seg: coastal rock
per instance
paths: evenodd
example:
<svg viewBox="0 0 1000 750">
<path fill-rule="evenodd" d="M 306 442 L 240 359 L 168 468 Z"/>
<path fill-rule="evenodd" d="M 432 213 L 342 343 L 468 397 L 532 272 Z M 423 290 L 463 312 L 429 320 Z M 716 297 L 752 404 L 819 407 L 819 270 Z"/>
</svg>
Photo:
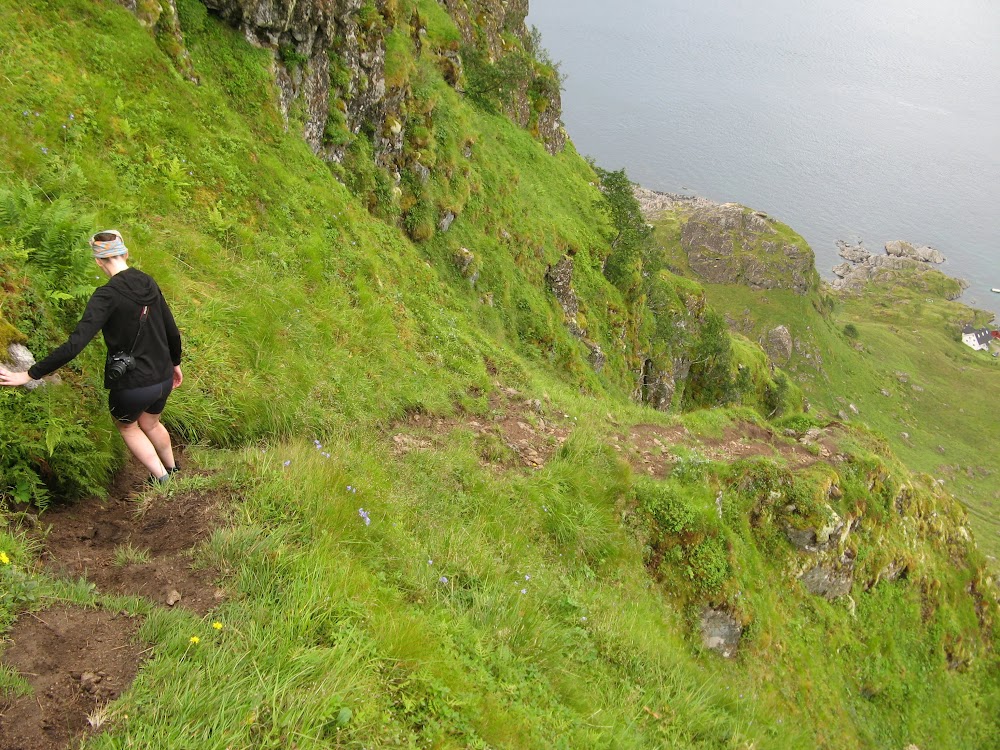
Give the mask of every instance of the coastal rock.
<svg viewBox="0 0 1000 750">
<path fill-rule="evenodd" d="M 681 231 L 681 244 L 687 255 L 690 266 L 699 276 L 710 283 L 741 284 L 757 290 L 786 288 L 803 295 L 818 282 L 813 265 L 813 253 L 804 241 L 789 240 L 787 228 L 780 232 L 775 223 L 765 215 L 737 204 L 729 203 L 699 207 L 688 218 Z"/>
<path fill-rule="evenodd" d="M 736 656 L 743 629 L 739 622 L 728 611 L 708 607 L 702 611 L 700 627 L 702 642 L 704 647 L 717 653 L 726 658 L 732 658 Z"/>
<path fill-rule="evenodd" d="M 850 263 L 860 263 L 865 261 L 872 256 L 872 253 L 860 242 L 855 245 L 851 245 L 843 241 L 838 241 L 837 244 L 839 251 L 839 255 Z"/>
<path fill-rule="evenodd" d="M 133 13 L 144 27 L 151 31 L 162 49 L 174 62 L 181 74 L 191 82 L 198 83 L 199 79 L 195 73 L 193 63 L 184 41 L 175 0 L 158 0 L 154 2 L 139 0 L 115 0 L 121 5 Z"/>
<path fill-rule="evenodd" d="M 849 275 L 853 267 L 850 263 L 846 262 L 835 266 L 832 268 L 832 272 L 839 277 L 843 278 Z"/>
<path fill-rule="evenodd" d="M 683 372 L 682 377 L 686 377 L 690 365 L 680 360 L 667 360 L 666 366 L 673 365 L 672 369 L 666 369 L 660 361 L 652 359 L 645 359 L 639 385 L 635 398 L 657 410 L 666 411 L 670 408 L 676 389 L 676 373 Z"/>
<path fill-rule="evenodd" d="M 929 292 L 941 294 L 948 299 L 955 299 L 969 286 L 965 280 L 948 278 L 932 267 L 934 263 L 943 262 L 944 258 L 939 252 L 930 248 L 916 248 L 910 243 L 895 241 L 886 244 L 886 255 L 872 255 L 859 244 L 854 246 L 839 241 L 840 255 L 849 261 L 834 267 L 833 272 L 838 277 L 829 284 L 833 290 L 853 294 L 861 293 L 869 283 L 884 284 L 893 284 L 904 280 L 911 288 L 916 282 Z"/>
<path fill-rule="evenodd" d="M 678 209 L 695 210 L 701 208 L 714 207 L 720 204 L 702 197 L 654 191 L 640 186 L 634 186 L 633 194 L 639 204 L 641 213 L 647 220 L 654 221 L 666 213 L 671 213 Z"/>
<path fill-rule="evenodd" d="M 921 262 L 939 264 L 945 262 L 945 257 L 936 249 L 926 246 L 917 247 L 908 242 L 898 240 L 885 243 L 885 250 L 888 256 L 892 256 L 909 258 Z"/>
<path fill-rule="evenodd" d="M 454 221 L 456 217 L 455 213 L 447 210 L 441 218 L 438 225 L 438 230 L 442 232 L 447 232 Z"/>
</svg>

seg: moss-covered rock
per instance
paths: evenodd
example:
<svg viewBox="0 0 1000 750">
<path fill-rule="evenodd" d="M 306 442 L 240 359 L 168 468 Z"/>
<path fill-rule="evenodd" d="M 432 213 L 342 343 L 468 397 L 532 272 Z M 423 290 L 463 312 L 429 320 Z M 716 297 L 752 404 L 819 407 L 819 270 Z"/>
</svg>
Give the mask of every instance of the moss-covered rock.
<svg viewBox="0 0 1000 750">
<path fill-rule="evenodd" d="M 770 289 L 791 289 L 801 295 L 818 288 L 819 280 L 814 267 L 814 256 L 806 241 L 790 229 L 764 214 L 737 204 L 703 205 L 688 216 L 681 230 L 681 245 L 686 252 L 690 266 L 701 278 L 710 283 L 743 284 L 755 290 Z"/>
</svg>

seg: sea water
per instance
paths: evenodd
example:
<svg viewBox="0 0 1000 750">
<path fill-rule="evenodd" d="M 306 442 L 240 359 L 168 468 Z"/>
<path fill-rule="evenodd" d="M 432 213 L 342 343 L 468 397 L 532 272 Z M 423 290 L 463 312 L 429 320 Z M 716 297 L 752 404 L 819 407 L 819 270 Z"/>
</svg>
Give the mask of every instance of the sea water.
<svg viewBox="0 0 1000 750">
<path fill-rule="evenodd" d="M 566 76 L 563 100 L 565 125 L 578 150 L 609 170 L 625 167 L 631 180 L 656 190 L 697 194 L 718 201 L 735 201 L 767 212 L 801 232 L 814 250 L 821 275 L 838 263 L 836 240 L 862 241 L 879 254 L 887 240 L 901 239 L 938 248 L 948 259 L 940 270 L 971 282 L 963 301 L 1000 314 L 1000 295 L 989 292 L 1000 285 L 1000 3 L 995 0 L 753 0 L 530 0 L 529 23 L 540 28 L 543 44 Z"/>
</svg>

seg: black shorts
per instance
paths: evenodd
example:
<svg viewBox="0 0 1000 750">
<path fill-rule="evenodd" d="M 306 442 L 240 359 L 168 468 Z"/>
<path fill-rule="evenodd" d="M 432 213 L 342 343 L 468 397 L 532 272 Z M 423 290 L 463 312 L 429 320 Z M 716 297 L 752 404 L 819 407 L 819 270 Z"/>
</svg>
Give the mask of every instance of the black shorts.
<svg viewBox="0 0 1000 750">
<path fill-rule="evenodd" d="M 173 377 L 157 385 L 129 389 L 113 390 L 109 392 L 108 402 L 111 415 L 119 422 L 128 424 L 135 422 L 142 413 L 159 414 L 163 411 L 168 397 L 172 390 L 173 384 Z"/>
</svg>

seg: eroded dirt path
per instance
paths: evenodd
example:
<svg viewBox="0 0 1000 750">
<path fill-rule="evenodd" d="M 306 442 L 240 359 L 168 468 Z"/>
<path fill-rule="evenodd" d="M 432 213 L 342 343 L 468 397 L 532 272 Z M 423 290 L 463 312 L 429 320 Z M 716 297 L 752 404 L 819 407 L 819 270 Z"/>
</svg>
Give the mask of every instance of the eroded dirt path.
<svg viewBox="0 0 1000 750">
<path fill-rule="evenodd" d="M 471 430 L 480 442 L 480 457 L 484 465 L 513 463 L 532 468 L 541 468 L 566 440 L 573 429 L 572 418 L 540 400 L 528 398 L 513 388 L 499 388 L 489 396 L 489 413 L 484 416 L 461 413 L 453 417 L 436 417 L 421 413 L 412 414 L 404 422 L 397 424 L 391 438 L 395 455 L 402 455 L 415 450 L 426 450 L 441 446 L 447 434 L 456 429 Z"/>
<path fill-rule="evenodd" d="M 417 413 L 394 425 L 391 434 L 392 450 L 398 456 L 414 451 L 440 449 L 452 431 L 461 429 L 473 432 L 479 442 L 482 465 L 498 467 L 517 465 L 531 469 L 543 468 L 576 427 L 574 420 L 548 402 L 530 398 L 514 389 L 498 385 L 489 398 L 489 411 L 485 416 L 460 412 L 447 418 Z M 794 469 L 801 469 L 830 458 L 837 450 L 834 434 L 836 426 L 811 431 L 804 436 L 780 434 L 766 427 L 747 422 L 732 425 L 718 438 L 698 437 L 681 425 L 639 424 L 623 428 L 609 438 L 611 445 L 636 472 L 659 478 L 668 477 L 678 457 L 673 448 L 681 446 L 713 461 L 731 461 L 754 457 L 778 458 Z"/>
<path fill-rule="evenodd" d="M 101 609 L 61 605 L 21 617 L 7 636 L 12 643 L 3 652 L 3 663 L 18 672 L 31 687 L 32 692 L 7 703 L 0 714 L 0 746 L 5 750 L 44 750 L 67 748 L 75 738 L 92 731 L 101 724 L 101 707 L 114 700 L 130 685 L 144 656 L 144 649 L 135 639 L 141 620 Z"/>
<path fill-rule="evenodd" d="M 613 445 L 632 466 L 635 471 L 659 478 L 668 476 L 678 457 L 670 448 L 677 445 L 696 451 L 708 460 L 729 462 L 745 458 L 757 457 L 782 458 L 791 468 L 805 468 L 831 455 L 836 446 L 825 441 L 803 441 L 790 438 L 754 424 L 747 423 L 728 428 L 720 438 L 696 438 L 682 426 L 667 427 L 658 425 L 644 424 L 632 426 L 624 433 L 613 438 Z"/>
<path fill-rule="evenodd" d="M 203 616 L 224 597 L 224 591 L 216 586 L 218 571 L 192 568 L 192 550 L 221 525 L 223 496 L 216 490 L 197 489 L 142 493 L 144 473 L 139 466 L 129 466 L 119 475 L 106 500 L 94 498 L 51 510 L 40 517 L 35 530 L 44 544 L 39 561 L 50 575 L 71 579 L 86 578 L 100 593 L 144 596 L 160 606 L 183 607 Z M 26 696 L 0 695 L 0 750 L 63 750 L 100 729 L 109 705 L 130 685 L 149 650 L 136 638 L 142 619 L 97 607 L 56 604 L 48 609 L 22 615 L 7 635 L 0 663 L 21 677 L 32 689 Z"/>
</svg>

